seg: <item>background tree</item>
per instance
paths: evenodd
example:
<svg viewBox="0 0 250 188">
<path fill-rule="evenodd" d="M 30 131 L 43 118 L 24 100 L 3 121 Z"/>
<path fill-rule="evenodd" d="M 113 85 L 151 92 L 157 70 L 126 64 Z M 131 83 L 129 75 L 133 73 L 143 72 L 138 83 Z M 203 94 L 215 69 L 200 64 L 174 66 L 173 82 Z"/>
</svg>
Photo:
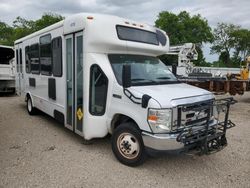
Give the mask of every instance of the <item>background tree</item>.
<svg viewBox="0 0 250 188">
<path fill-rule="evenodd" d="M 5 45 L 12 45 L 11 39 L 13 34 L 13 28 L 8 25 L 5 23 L 0 21 L 0 44 Z"/>
<path fill-rule="evenodd" d="M 249 55 L 250 55 L 250 30 L 244 29 L 240 29 L 236 30 L 231 33 L 231 37 L 233 38 L 234 42 L 234 47 L 235 51 L 234 53 L 234 57 L 239 58 L 243 60 L 245 60 L 246 56 Z"/>
<path fill-rule="evenodd" d="M 213 32 L 214 40 L 211 48 L 211 52 L 212 54 L 217 53 L 221 56 L 220 60 L 222 60 L 225 66 L 229 66 L 230 60 L 230 55 L 231 51 L 234 47 L 235 41 L 233 36 L 232 38 L 232 33 L 239 29 L 239 26 L 236 26 L 232 24 L 220 23 L 218 23 L 216 28 L 215 28 Z"/>
<path fill-rule="evenodd" d="M 58 14 L 48 13 L 44 13 L 46 14 L 43 14 L 41 18 L 35 21 L 35 23 L 33 29 L 36 31 L 40 30 L 44 28 L 60 21 L 64 19 L 64 17 Z"/>
<path fill-rule="evenodd" d="M 164 11 L 159 13 L 157 20 L 155 22 L 156 27 L 158 27 L 166 32 L 169 36 L 171 45 L 176 45 L 191 42 L 196 44 L 197 51 L 199 52 L 199 59 L 193 63 L 197 65 L 207 65 L 201 49 L 202 48 L 202 44 L 208 42 L 212 42 L 213 38 L 212 31 L 206 20 L 199 15 L 190 16 L 189 12 L 183 11 L 178 14 L 178 15 L 171 13 L 167 11 Z M 177 57 L 173 58 L 173 56 L 167 56 L 165 55 L 160 57 L 163 61 L 164 63 L 168 64 L 177 63 Z"/>
<path fill-rule="evenodd" d="M 8 45 L 12 46 L 14 45 L 14 41 L 27 35 L 34 32 L 42 29 L 55 23 L 60 21 L 61 20 L 65 18 L 60 15 L 51 13 L 44 13 L 40 19 L 34 21 L 32 20 L 27 20 L 21 17 L 17 17 L 13 22 L 13 26 L 12 27 L 3 22 L 0 22 L 0 44 Z"/>
<path fill-rule="evenodd" d="M 36 31 L 32 28 L 34 28 L 35 22 L 36 21 L 27 20 L 18 16 L 13 22 L 13 35 L 11 39 L 12 44 L 13 46 L 14 41 L 27 35 L 28 35 L 34 31 Z"/>
</svg>

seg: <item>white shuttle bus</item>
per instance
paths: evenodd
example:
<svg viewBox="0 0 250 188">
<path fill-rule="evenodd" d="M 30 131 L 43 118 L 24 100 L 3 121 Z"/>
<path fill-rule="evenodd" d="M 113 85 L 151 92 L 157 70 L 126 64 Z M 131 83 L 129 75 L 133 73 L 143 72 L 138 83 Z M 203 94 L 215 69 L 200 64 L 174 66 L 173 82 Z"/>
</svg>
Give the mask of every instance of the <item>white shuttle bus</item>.
<svg viewBox="0 0 250 188">
<path fill-rule="evenodd" d="M 187 152 L 196 151 L 201 154 L 207 154 L 221 149 L 227 145 L 225 131 L 235 125 L 227 118 L 230 104 L 234 103 L 234 99 L 215 100 L 213 94 L 207 91 L 179 82 L 163 63 L 156 57 L 169 51 L 169 39 L 164 31 L 149 25 L 110 15 L 92 14 L 83 13 L 71 16 L 66 19 L 30 35 L 15 41 L 16 62 L 20 69 L 16 77 L 20 95 L 25 97 L 28 113 L 32 115 L 38 109 L 52 116 L 66 127 L 87 140 L 112 134 L 112 149 L 116 157 L 121 163 L 131 166 L 142 164 L 148 151 L 174 151 Z M 224 116 L 220 115 L 223 119 L 219 120 L 217 116 L 222 111 Z"/>
</svg>

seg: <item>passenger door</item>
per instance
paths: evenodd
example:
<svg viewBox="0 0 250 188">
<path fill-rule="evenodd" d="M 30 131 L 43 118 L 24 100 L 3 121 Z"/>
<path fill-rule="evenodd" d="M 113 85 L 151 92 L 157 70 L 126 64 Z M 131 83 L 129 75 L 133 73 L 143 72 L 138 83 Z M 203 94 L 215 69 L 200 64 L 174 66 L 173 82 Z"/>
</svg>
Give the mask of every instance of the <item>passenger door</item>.
<svg viewBox="0 0 250 188">
<path fill-rule="evenodd" d="M 17 45 L 16 46 L 15 52 L 16 56 L 15 54 L 16 64 L 16 92 L 19 96 L 20 95 L 24 92 L 24 82 L 23 65 L 23 52 L 21 46 L 21 44 L 19 44 Z"/>
<path fill-rule="evenodd" d="M 83 137 L 83 32 L 74 33 L 66 36 L 65 39 L 66 63 L 66 127 L 70 129 Z"/>
</svg>

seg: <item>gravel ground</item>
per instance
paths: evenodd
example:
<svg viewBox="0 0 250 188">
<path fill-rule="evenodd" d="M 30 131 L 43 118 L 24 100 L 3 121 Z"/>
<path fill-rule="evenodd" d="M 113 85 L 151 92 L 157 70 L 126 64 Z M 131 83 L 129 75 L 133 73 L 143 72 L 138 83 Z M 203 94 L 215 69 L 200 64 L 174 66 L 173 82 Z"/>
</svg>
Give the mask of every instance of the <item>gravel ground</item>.
<svg viewBox="0 0 250 188">
<path fill-rule="evenodd" d="M 133 168 L 122 165 L 114 157 L 111 150 L 110 138 L 98 139 L 94 140 L 91 145 L 84 145 L 82 139 L 65 128 L 49 117 L 44 114 L 40 114 L 36 116 L 29 116 L 26 111 L 25 104 L 22 98 L 14 96 L 0 96 L 0 187 L 111 187 L 250 187 L 250 91 L 242 96 L 235 97 L 239 102 L 231 108 L 231 118 L 238 126 L 228 131 L 228 139 L 229 145 L 222 151 L 212 155 L 199 157 L 200 156 L 194 156 L 167 154 L 162 156 L 148 159 L 145 164 L 139 167 Z"/>
</svg>

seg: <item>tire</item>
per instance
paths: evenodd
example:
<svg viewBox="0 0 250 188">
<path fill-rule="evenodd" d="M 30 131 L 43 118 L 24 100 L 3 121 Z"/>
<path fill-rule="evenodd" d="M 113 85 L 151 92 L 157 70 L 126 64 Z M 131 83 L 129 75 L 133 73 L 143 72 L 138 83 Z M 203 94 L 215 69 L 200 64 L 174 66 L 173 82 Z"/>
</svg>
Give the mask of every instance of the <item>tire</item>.
<svg viewBox="0 0 250 188">
<path fill-rule="evenodd" d="M 146 158 L 146 154 L 143 142 L 141 135 L 141 131 L 138 129 L 136 124 L 129 122 L 127 123 L 123 123 L 116 128 L 112 136 L 112 150 L 117 159 L 123 164 L 132 167 L 142 165 Z"/>
<path fill-rule="evenodd" d="M 27 100 L 26 105 L 28 113 L 30 114 L 28 115 L 35 115 L 37 111 L 35 108 L 34 106 L 33 108 L 33 104 L 31 99 L 29 95 L 27 98 Z"/>
</svg>

